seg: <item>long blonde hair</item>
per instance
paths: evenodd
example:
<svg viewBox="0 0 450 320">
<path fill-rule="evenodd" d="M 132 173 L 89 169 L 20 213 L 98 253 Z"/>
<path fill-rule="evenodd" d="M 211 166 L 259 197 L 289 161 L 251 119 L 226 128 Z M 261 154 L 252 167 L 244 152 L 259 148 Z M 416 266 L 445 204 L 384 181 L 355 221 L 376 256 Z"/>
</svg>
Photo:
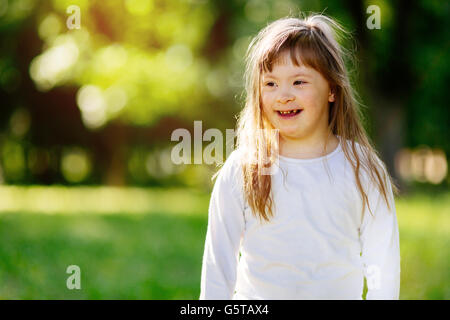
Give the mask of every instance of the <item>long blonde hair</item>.
<svg viewBox="0 0 450 320">
<path fill-rule="evenodd" d="M 357 186 L 363 201 L 363 213 L 367 204 L 372 215 L 367 195 L 360 178 L 361 169 L 366 171 L 371 181 L 375 183 L 389 209 L 388 190 L 388 182 L 394 192 L 399 192 L 385 166 L 372 146 L 361 122 L 362 114 L 348 75 L 344 58 L 350 55 L 338 42 L 342 36 L 348 34 L 336 21 L 321 14 L 315 14 L 302 18 L 286 17 L 273 22 L 259 32 L 249 45 L 246 56 L 245 85 L 245 105 L 239 116 L 237 126 L 237 148 L 245 151 L 242 166 L 245 198 L 254 215 L 266 221 L 273 217 L 271 183 L 271 176 L 261 172 L 267 167 L 267 159 L 272 163 L 278 146 L 275 136 L 265 129 L 273 128 L 265 116 L 262 107 L 260 91 L 261 74 L 271 70 L 273 65 L 282 53 L 288 50 L 295 65 L 299 66 L 298 55 L 302 63 L 320 72 L 328 82 L 335 95 L 335 101 L 330 103 L 328 128 L 332 134 L 339 136 L 342 141 L 351 143 L 341 143 L 342 150 L 352 166 Z"/>
</svg>

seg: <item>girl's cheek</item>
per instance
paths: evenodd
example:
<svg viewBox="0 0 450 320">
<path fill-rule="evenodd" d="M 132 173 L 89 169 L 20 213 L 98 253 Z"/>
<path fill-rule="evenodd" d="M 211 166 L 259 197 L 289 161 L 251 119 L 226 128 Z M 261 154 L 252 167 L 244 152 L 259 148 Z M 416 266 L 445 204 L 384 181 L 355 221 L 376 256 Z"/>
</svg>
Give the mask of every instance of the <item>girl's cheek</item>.
<svg viewBox="0 0 450 320">
<path fill-rule="evenodd" d="M 271 103 L 271 99 L 270 96 L 266 93 L 265 93 L 261 95 L 263 96 L 262 97 L 263 105 L 268 107 L 268 105 L 269 107 Z"/>
<path fill-rule="evenodd" d="M 265 91 L 263 94 L 263 99 L 268 102 L 270 103 L 273 102 L 274 98 L 274 93 L 272 92 Z"/>
<path fill-rule="evenodd" d="M 270 110 L 271 108 L 269 104 L 265 103 L 263 105 L 263 110 L 267 117 L 268 116 L 270 115 Z"/>
<path fill-rule="evenodd" d="M 301 96 L 300 94 L 299 97 L 302 102 L 307 103 L 312 104 L 310 103 L 317 100 L 317 95 L 313 92 L 309 91 L 311 92 L 302 92 Z"/>
</svg>

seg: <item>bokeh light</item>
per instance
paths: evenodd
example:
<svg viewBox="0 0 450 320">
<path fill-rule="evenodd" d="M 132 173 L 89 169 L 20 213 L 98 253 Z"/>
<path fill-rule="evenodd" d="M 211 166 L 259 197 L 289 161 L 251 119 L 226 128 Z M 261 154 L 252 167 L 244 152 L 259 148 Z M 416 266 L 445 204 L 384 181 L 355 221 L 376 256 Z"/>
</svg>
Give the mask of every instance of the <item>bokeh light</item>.
<svg viewBox="0 0 450 320">
<path fill-rule="evenodd" d="M 39 26 L 38 33 L 42 40 L 51 41 L 62 31 L 63 25 L 59 16 L 54 13 L 50 13 L 43 19 Z"/>
<path fill-rule="evenodd" d="M 8 182 L 19 182 L 25 175 L 26 164 L 25 161 L 25 153 L 22 144 L 16 141 L 12 140 L 7 140 L 3 142 L 1 153 L 4 172 L 6 172 L 6 178 Z"/>
<path fill-rule="evenodd" d="M 126 8 L 131 14 L 135 15 L 139 15 L 141 16 L 149 14 L 153 7 L 153 0 L 125 0 L 125 4 Z"/>
<path fill-rule="evenodd" d="M 29 112 L 27 109 L 23 108 L 18 108 L 17 111 L 16 109 L 10 119 L 10 125 L 12 134 L 17 137 L 22 137 L 27 133 L 30 128 L 31 121 L 31 117 Z"/>
<path fill-rule="evenodd" d="M 64 151 L 61 161 L 61 170 L 64 177 L 69 183 L 77 183 L 81 182 L 86 179 L 89 175 L 91 171 L 91 161 L 86 151 L 81 148 L 71 148 Z"/>
<path fill-rule="evenodd" d="M 193 61 L 191 50 L 185 45 L 181 44 L 176 44 L 167 49 L 166 56 L 165 55 L 166 61 L 166 65 L 170 68 L 175 71 L 183 71 L 191 65 Z"/>
<path fill-rule="evenodd" d="M 61 83 L 70 78 L 71 69 L 77 61 L 79 54 L 79 50 L 77 45 L 71 35 L 59 35 L 55 41 L 55 45 L 45 51 L 40 55 L 33 59 L 30 65 L 30 76 L 35 82 L 39 90 L 44 91 L 48 91 L 56 85 Z"/>
<path fill-rule="evenodd" d="M 431 148 L 423 146 L 413 150 L 406 148 L 399 151 L 396 155 L 395 161 L 396 171 L 405 181 L 413 181 L 413 180 L 424 183 L 440 184 L 445 179 L 448 173 L 448 165 L 445 153 L 440 149 L 431 149 Z"/>
<path fill-rule="evenodd" d="M 107 106 L 103 94 L 102 90 L 98 87 L 93 85 L 88 85 L 81 87 L 77 94 L 77 103 L 81 111 L 82 115 L 82 119 L 85 126 L 91 129 L 95 129 L 99 128 L 106 123 L 107 118 L 106 111 Z"/>
</svg>

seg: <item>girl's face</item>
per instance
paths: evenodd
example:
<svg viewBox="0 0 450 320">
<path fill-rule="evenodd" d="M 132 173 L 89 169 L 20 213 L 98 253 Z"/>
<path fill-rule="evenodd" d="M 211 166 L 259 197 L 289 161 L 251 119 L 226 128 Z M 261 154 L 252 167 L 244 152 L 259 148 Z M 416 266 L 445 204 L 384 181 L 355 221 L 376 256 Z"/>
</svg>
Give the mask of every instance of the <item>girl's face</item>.
<svg viewBox="0 0 450 320">
<path fill-rule="evenodd" d="M 289 53 L 285 53 L 278 60 L 279 62 L 274 64 L 271 73 L 262 73 L 261 96 L 264 113 L 274 128 L 279 130 L 281 140 L 301 140 L 309 138 L 321 138 L 328 133 L 328 103 L 334 101 L 334 95 L 331 91 L 327 80 L 316 70 L 301 64 L 297 67 L 292 62 Z"/>
</svg>

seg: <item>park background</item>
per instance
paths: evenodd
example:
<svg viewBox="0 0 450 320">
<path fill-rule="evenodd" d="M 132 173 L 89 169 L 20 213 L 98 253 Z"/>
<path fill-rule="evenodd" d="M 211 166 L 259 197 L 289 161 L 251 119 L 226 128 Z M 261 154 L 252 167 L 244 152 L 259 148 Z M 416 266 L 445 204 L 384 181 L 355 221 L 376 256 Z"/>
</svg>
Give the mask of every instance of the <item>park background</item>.
<svg viewBox="0 0 450 320">
<path fill-rule="evenodd" d="M 243 105 L 243 58 L 251 37 L 269 22 L 290 14 L 322 12 L 335 18 L 353 33 L 354 39 L 345 43 L 356 54 L 356 66 L 350 73 L 363 102 L 364 124 L 401 191 L 396 200 L 401 245 L 401 299 L 450 299 L 450 293 L 450 181 L 447 158 L 450 152 L 448 92 L 449 74 L 449 3 L 445 1 L 365 1 L 223 0 L 0 0 L 0 299 L 197 299 L 200 292 L 200 275 L 212 174 L 218 169 L 214 164 L 174 165 L 170 159 L 170 151 L 177 142 L 171 141 L 171 132 L 180 127 L 193 132 L 195 120 L 201 120 L 203 132 L 209 128 L 217 128 L 222 132 L 235 128 L 235 117 Z M 68 290 L 66 268 L 75 264 L 81 268 L 81 289 Z M 371 4 L 380 8 L 381 29 L 369 29 L 365 23 L 371 14 L 366 11 Z M 66 23 L 72 14 L 66 11 L 73 4 L 81 9 L 80 29 L 69 29 Z"/>
</svg>

